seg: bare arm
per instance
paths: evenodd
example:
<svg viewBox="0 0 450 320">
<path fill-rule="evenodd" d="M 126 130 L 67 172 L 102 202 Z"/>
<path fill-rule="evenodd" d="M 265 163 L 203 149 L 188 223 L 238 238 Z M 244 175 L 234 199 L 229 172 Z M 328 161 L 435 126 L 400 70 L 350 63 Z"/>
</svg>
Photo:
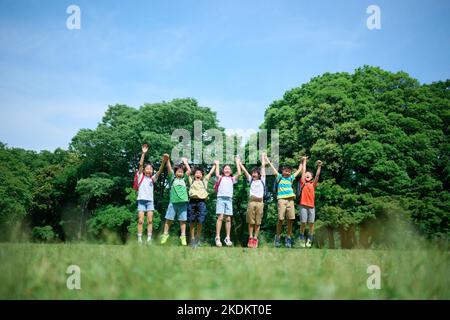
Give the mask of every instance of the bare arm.
<svg viewBox="0 0 450 320">
<path fill-rule="evenodd" d="M 301 182 L 304 183 L 305 181 L 306 171 L 307 157 L 305 156 L 303 157 L 302 158 L 302 164 L 303 170 L 301 178 Z"/>
<path fill-rule="evenodd" d="M 173 174 L 173 170 L 172 168 L 170 159 L 168 155 L 167 156 L 167 162 L 166 160 L 168 172 L 169 176 L 171 174 Z"/>
<path fill-rule="evenodd" d="M 182 161 L 186 168 L 186 175 L 189 176 L 190 176 L 191 172 L 191 169 L 188 162 L 187 158 L 183 157 L 182 160 Z"/>
<path fill-rule="evenodd" d="M 266 155 L 265 159 L 266 157 L 267 162 L 271 168 L 273 172 L 273 174 L 277 176 L 278 174 L 278 173 L 277 169 L 276 169 Z"/>
<path fill-rule="evenodd" d="M 145 144 L 143 145 L 142 146 L 142 154 L 139 163 L 139 174 L 142 174 L 144 167 L 143 169 L 145 157 L 147 152 L 148 152 L 148 146 L 149 145 Z"/>
<path fill-rule="evenodd" d="M 240 176 L 242 172 L 241 171 L 241 164 L 239 156 L 238 158 L 237 156 L 235 160 L 236 162 L 237 171 L 236 180 L 239 179 Z"/>
<path fill-rule="evenodd" d="M 297 170 L 297 171 L 294 172 L 294 179 L 302 172 L 303 168 L 303 164 L 304 163 L 300 162 L 299 166 Z"/>
<path fill-rule="evenodd" d="M 318 166 L 315 177 L 314 182 L 316 185 L 318 182 L 321 171 L 322 161 L 320 160 L 318 160 L 317 163 Z"/>
<path fill-rule="evenodd" d="M 215 170 L 216 166 L 214 163 L 213 166 L 212 165 L 210 172 L 206 175 L 205 179 L 206 178 L 208 181 Z"/>
<path fill-rule="evenodd" d="M 250 177 L 250 175 L 248 171 L 247 171 L 245 167 L 241 162 L 240 164 L 241 168 L 248 180 Z"/>
<path fill-rule="evenodd" d="M 155 175 L 155 179 L 159 179 L 158 178 L 162 172 L 164 168 L 164 166 L 167 161 L 169 157 L 168 154 L 164 154 L 162 159 L 161 164 L 159 169 Z"/>
<path fill-rule="evenodd" d="M 217 180 L 220 176 L 219 165 L 219 161 L 217 160 L 214 161 L 215 169 L 215 173 Z"/>
</svg>

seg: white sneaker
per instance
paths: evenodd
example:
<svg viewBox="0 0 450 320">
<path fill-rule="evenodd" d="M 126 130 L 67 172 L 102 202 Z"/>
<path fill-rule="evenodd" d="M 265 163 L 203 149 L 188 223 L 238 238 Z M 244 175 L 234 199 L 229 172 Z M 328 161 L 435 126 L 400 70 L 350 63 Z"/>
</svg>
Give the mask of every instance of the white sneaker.
<svg viewBox="0 0 450 320">
<path fill-rule="evenodd" d="M 229 238 L 225 238 L 224 243 L 225 241 L 225 243 L 228 247 L 232 246 L 232 243 L 230 239 Z"/>
<path fill-rule="evenodd" d="M 215 239 L 215 243 L 217 247 L 222 247 L 222 243 L 219 237 L 216 237 Z"/>
<path fill-rule="evenodd" d="M 312 244 L 312 242 L 309 238 L 306 243 L 306 247 L 309 248 L 311 248 Z"/>
<path fill-rule="evenodd" d="M 138 240 L 138 244 L 141 245 L 143 244 L 143 242 L 142 238 L 139 238 Z"/>
</svg>

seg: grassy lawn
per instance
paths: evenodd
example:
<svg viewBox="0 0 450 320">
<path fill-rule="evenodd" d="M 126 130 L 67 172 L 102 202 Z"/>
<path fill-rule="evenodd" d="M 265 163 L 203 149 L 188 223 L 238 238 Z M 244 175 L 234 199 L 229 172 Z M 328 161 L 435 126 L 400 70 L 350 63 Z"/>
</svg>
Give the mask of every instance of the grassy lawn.
<svg viewBox="0 0 450 320">
<path fill-rule="evenodd" d="M 259 249 L 202 247 L 194 250 L 188 247 L 171 246 L 163 247 L 158 245 L 138 247 L 134 245 L 58 244 L 0 244 L 0 299 L 7 299 L 387 299 L 450 299 L 449 255 L 447 251 L 428 250 L 414 251 L 296 249 L 277 249 L 268 247 Z M 69 265 L 78 265 L 81 269 L 81 290 L 69 290 L 66 286 L 67 277 L 66 270 Z M 381 270 L 381 290 L 368 290 L 366 283 L 368 277 L 367 270 L 368 265 L 378 265 Z"/>
</svg>

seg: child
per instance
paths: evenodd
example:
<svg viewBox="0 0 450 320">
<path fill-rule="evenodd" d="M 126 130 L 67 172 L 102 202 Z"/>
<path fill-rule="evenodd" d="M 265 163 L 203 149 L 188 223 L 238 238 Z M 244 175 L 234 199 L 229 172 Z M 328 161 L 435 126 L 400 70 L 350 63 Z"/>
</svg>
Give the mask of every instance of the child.
<svg viewBox="0 0 450 320">
<path fill-rule="evenodd" d="M 318 160 L 316 165 L 318 166 L 315 179 L 311 171 L 306 171 L 306 167 L 307 157 L 302 157 L 304 171 L 300 181 L 302 190 L 301 194 L 301 198 L 299 202 L 300 208 L 300 218 L 301 222 L 299 240 L 301 247 L 306 247 L 310 248 L 312 244 L 313 240 L 314 231 L 315 213 L 315 189 L 317 185 L 321 171 L 322 161 Z M 309 229 L 308 238 L 305 245 L 305 239 L 304 234 L 307 221 L 309 224 Z"/>
<path fill-rule="evenodd" d="M 292 185 L 295 179 L 303 170 L 302 163 L 300 163 L 297 171 L 293 175 L 291 166 L 283 166 L 281 175 L 266 156 L 266 160 L 273 172 L 277 177 L 275 182 L 277 187 L 278 211 L 278 220 L 275 239 L 275 246 L 280 248 L 280 236 L 285 216 L 287 220 L 287 236 L 285 240 L 285 245 L 288 249 L 292 247 L 292 226 L 295 219 L 295 202 L 294 204 L 295 194 Z"/>
<path fill-rule="evenodd" d="M 236 162 L 237 172 L 236 176 L 232 176 L 232 171 L 230 165 L 224 165 L 220 173 L 219 170 L 219 161 L 215 161 L 217 192 L 216 214 L 218 215 L 216 226 L 216 234 L 215 243 L 217 247 L 221 247 L 222 245 L 220 238 L 220 233 L 224 214 L 226 217 L 226 237 L 224 241 L 227 246 L 232 246 L 232 243 L 230 239 L 231 225 L 231 218 L 233 214 L 233 210 L 232 201 L 234 186 L 237 182 L 241 173 L 241 168 L 239 164 L 239 158 L 236 157 Z"/>
<path fill-rule="evenodd" d="M 180 224 L 181 234 L 180 239 L 182 247 L 187 245 L 186 236 L 187 205 L 188 201 L 188 194 L 187 190 L 186 179 L 190 174 L 190 169 L 187 163 L 187 158 L 182 158 L 183 163 L 186 165 L 187 170 L 185 174 L 185 166 L 182 164 L 176 166 L 173 171 L 169 160 L 167 161 L 168 173 L 168 177 L 171 186 L 170 191 L 170 202 L 165 217 L 164 232 L 161 239 L 161 244 L 165 244 L 169 237 L 169 229 L 176 215 Z"/>
<path fill-rule="evenodd" d="M 191 239 L 190 243 L 193 248 L 200 246 L 200 240 L 202 225 L 204 222 L 207 210 L 206 204 L 206 200 L 208 197 L 208 193 L 207 189 L 209 180 L 212 174 L 215 169 L 215 165 L 213 165 L 209 173 L 204 177 L 203 174 L 203 170 L 200 168 L 196 168 L 194 171 L 194 180 L 190 174 L 189 177 L 189 187 L 190 185 L 189 194 L 190 199 L 188 206 L 188 215 L 190 223 L 190 235 Z M 195 225 L 197 222 L 197 237 L 195 237 Z M 189 172 L 190 170 L 189 163 L 186 163 L 186 166 Z"/>
<path fill-rule="evenodd" d="M 248 180 L 250 185 L 250 198 L 248 204 L 246 221 L 247 219 L 249 234 L 249 238 L 247 246 L 250 248 L 258 248 L 258 236 L 262 218 L 264 209 L 264 196 L 266 179 L 265 166 L 265 160 L 264 155 L 261 158 L 261 168 L 256 167 L 252 169 L 251 174 L 246 170 L 245 166 L 241 163 L 241 168 Z"/>
<path fill-rule="evenodd" d="M 137 177 L 138 196 L 137 197 L 138 223 L 138 243 L 142 245 L 142 234 L 145 211 L 147 214 L 147 243 L 150 244 L 152 240 L 152 223 L 154 207 L 154 185 L 161 173 L 168 158 L 168 155 L 165 154 L 163 158 L 159 169 L 157 173 L 153 176 L 153 167 L 151 163 L 144 164 L 145 157 L 148 151 L 148 145 L 144 144 L 142 147 L 142 153 L 139 165 L 139 169 Z"/>
</svg>

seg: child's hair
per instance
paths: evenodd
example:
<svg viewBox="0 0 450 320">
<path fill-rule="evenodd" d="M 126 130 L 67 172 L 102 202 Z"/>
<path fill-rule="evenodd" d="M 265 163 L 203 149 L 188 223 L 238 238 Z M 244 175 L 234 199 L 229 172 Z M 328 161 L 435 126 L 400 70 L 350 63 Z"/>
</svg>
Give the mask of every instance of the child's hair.
<svg viewBox="0 0 450 320">
<path fill-rule="evenodd" d="M 283 170 L 287 170 L 292 171 L 292 167 L 289 165 L 283 165 L 281 168 L 282 172 Z"/>
<path fill-rule="evenodd" d="M 145 163 L 143 167 L 144 169 L 148 166 L 149 166 L 153 169 L 154 168 L 152 163 Z"/>
<path fill-rule="evenodd" d="M 257 173 L 260 178 L 261 176 L 261 169 L 258 167 L 254 167 L 251 171 L 252 175 L 255 171 Z"/>
<path fill-rule="evenodd" d="M 194 174 L 198 172 L 199 170 L 203 176 L 204 172 L 202 168 L 198 167 L 197 166 L 194 170 Z"/>
<path fill-rule="evenodd" d="M 313 172 L 309 170 L 308 170 L 304 172 L 306 173 L 310 173 L 311 175 L 312 176 L 313 176 Z"/>
</svg>

